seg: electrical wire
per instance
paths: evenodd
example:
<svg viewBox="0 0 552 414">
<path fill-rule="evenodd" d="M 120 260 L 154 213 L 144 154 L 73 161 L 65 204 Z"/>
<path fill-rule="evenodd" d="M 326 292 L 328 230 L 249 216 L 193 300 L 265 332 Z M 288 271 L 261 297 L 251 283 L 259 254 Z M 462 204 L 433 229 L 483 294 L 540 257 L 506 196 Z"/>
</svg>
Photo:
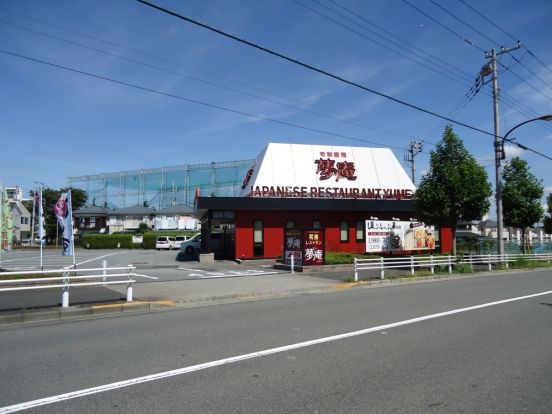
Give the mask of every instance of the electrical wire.
<svg viewBox="0 0 552 414">
<path fill-rule="evenodd" d="M 421 61 L 414 59 L 410 56 L 399 51 L 391 49 L 387 45 L 348 26 L 320 11 L 306 4 L 300 0 L 293 0 L 298 4 L 314 13 L 319 15 L 339 26 L 381 47 L 385 50 L 390 51 L 408 60 L 442 76 L 448 79 L 466 86 L 466 84 L 451 76 L 446 70 L 450 70 L 442 65 L 438 62 L 428 62 L 428 59 L 392 40 L 386 39 L 374 31 L 356 22 L 344 15 L 315 0 L 312 1 L 322 7 L 336 14 L 342 18 L 360 27 L 364 30 L 380 38 L 396 47 L 412 54 L 421 60 Z M 423 62 L 432 63 L 435 67 L 429 65 Z M 444 70 L 437 69 L 437 67 L 438 67 Z"/>
<path fill-rule="evenodd" d="M 480 35 L 492 43 L 497 44 L 499 43 L 484 34 L 480 31 L 457 16 L 456 15 L 437 3 L 433 0 L 428 0 L 433 4 L 455 19 Z M 412 4 L 407 0 L 401 0 L 404 2 L 414 8 L 418 11 L 439 24 L 439 25 L 463 40 L 474 47 L 482 51 L 483 49 L 472 42 L 468 41 L 462 36 L 445 25 L 437 21 L 417 7 Z M 522 82 L 528 85 L 533 90 L 552 102 L 552 98 L 545 94 L 543 92 L 528 81 L 512 70 L 509 71 Z M 503 68 L 505 67 L 501 65 Z"/>
<path fill-rule="evenodd" d="M 139 85 L 92 73 L 32 57 L 6 50 L 0 48 L 0 53 L 38 63 L 71 72 L 76 73 L 97 79 L 125 86 L 152 93 L 211 108 L 269 122 L 327 135 L 379 146 L 398 149 L 402 150 L 402 147 L 382 143 L 349 136 L 296 124 L 246 112 L 189 98 Z"/>
<path fill-rule="evenodd" d="M 316 67 L 267 48 L 208 25 L 145 0 L 137 0 L 138 2 L 195 25 L 259 50 L 326 76 L 384 98 L 427 114 L 484 134 L 494 138 L 495 134 L 436 113 L 405 101 L 391 96 L 367 87 Z M 552 158 L 528 147 L 523 148 L 551 160 Z M 520 144 L 513 142 L 511 138 L 505 140 L 520 146 Z"/>
<path fill-rule="evenodd" d="M 445 66 L 447 63 L 427 52 L 426 52 L 405 40 L 397 36 L 378 25 L 333 0 L 326 0 L 331 4 L 347 12 L 358 19 L 369 24 L 374 27 L 399 41 L 408 45 L 424 54 L 429 56 L 437 62 L 444 62 Z M 502 98 L 505 105 L 526 116 L 531 117 L 539 116 L 538 114 L 514 98 L 503 92 Z M 363 25 L 354 21 L 333 9 L 321 3 L 317 0 L 312 1 L 316 3 L 328 10 L 341 17 L 370 32 L 388 42 L 389 40 Z M 308 9 L 349 30 L 354 33 L 359 34 L 358 32 L 331 18 L 305 5 L 297 0 L 294 0 Z M 457 77 L 472 79 L 469 74 L 454 66 L 450 65 L 452 72 L 457 72 Z M 475 93 L 479 92 L 483 85 L 481 82 L 476 88 Z M 492 96 L 491 92 L 485 90 L 484 93 L 488 96 Z M 423 59 L 425 58 L 416 53 L 415 55 Z M 360 35 L 365 38 L 371 40 L 365 36 Z M 552 128 L 552 127 L 545 126 L 545 128 Z M 430 69 L 438 73 L 443 73 Z M 478 77 L 475 82 L 479 81 Z M 398 45 L 394 41 L 393 44 Z M 402 56 L 399 52 L 398 54 Z M 430 62 L 434 64 L 435 62 Z"/>
<path fill-rule="evenodd" d="M 538 114 L 522 103 L 518 100 L 510 96 L 504 91 L 502 97 L 505 105 L 526 116 L 531 117 L 539 116 Z M 346 11 L 357 18 L 377 28 L 385 33 L 402 42 L 409 45 L 409 42 L 394 35 L 380 26 L 370 21 L 362 16 L 332 0 L 327 0 L 332 4 Z M 297 3 L 337 24 L 342 27 L 367 39 L 372 40 L 361 34 L 357 31 L 339 22 L 308 6 L 305 5 L 299 1 L 295 0 Z M 314 2 L 360 27 L 389 42 L 389 40 L 364 26 L 354 21 L 340 13 L 322 4 L 318 1 L 314 0 Z M 457 78 L 472 79 L 469 74 L 456 67 L 452 66 L 451 72 L 457 72 Z M 420 49 L 413 45 L 410 46 L 431 57 L 435 60 L 440 61 L 440 59 Z M 488 96 L 492 96 L 491 92 L 483 92 Z M 442 72 L 429 68 L 432 71 L 442 74 Z M 454 33 L 459 37 L 463 38 L 459 33 Z M 403 57 L 402 53 L 395 52 Z M 415 54 L 419 57 L 423 59 L 419 54 Z M 464 82 L 462 85 L 467 86 Z M 424 12 L 416 8 L 422 13 Z M 377 44 L 382 45 L 378 41 Z M 450 79 L 450 76 L 445 76 Z M 430 18 L 433 17 L 426 15 Z M 462 83 L 458 81 L 456 83 Z M 427 68 L 424 64 L 423 66 Z"/>
<path fill-rule="evenodd" d="M 463 0 L 458 0 L 463 4 L 471 10 L 496 28 L 516 42 L 520 41 L 513 36 L 513 35 L 506 31 L 484 15 L 472 6 L 467 3 L 467 2 Z M 526 47 L 525 47 L 530 56 L 531 56 L 536 60 L 546 69 L 552 73 L 552 68 L 551 68 L 539 58 L 530 50 Z"/>
<path fill-rule="evenodd" d="M 369 125 L 340 118 L 315 111 L 292 105 L 279 101 L 219 84 L 209 81 L 164 68 L 141 61 L 123 56 L 107 51 L 93 47 L 77 42 L 52 35 L 23 26 L 4 21 L 0 19 L 0 23 L 7 25 L 36 34 L 63 42 L 122 60 L 143 66 L 152 69 L 173 75 L 179 76 L 196 82 L 205 84 L 214 87 L 275 104 L 305 112 L 336 121 L 379 132 L 397 136 L 405 139 L 409 139 L 409 137 L 398 131 L 376 126 L 369 126 Z"/>
<path fill-rule="evenodd" d="M 450 122 L 463 127 L 494 137 L 493 133 L 481 129 L 470 125 L 444 116 L 432 111 L 419 106 L 391 96 L 360 84 L 346 79 L 342 77 L 285 55 L 231 34 L 188 17 L 177 13 L 165 8 L 144 0 L 135 0 L 143 4 L 188 22 L 246 45 L 282 59 L 344 83 L 410 108 L 424 113 Z"/>
</svg>

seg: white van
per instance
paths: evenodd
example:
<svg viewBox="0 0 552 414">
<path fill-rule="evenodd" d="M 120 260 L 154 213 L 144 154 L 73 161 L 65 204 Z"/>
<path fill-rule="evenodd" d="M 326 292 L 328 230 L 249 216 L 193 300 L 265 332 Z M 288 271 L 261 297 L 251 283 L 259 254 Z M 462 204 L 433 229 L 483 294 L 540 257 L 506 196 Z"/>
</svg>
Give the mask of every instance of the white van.
<svg viewBox="0 0 552 414">
<path fill-rule="evenodd" d="M 174 248 L 179 248 L 176 244 L 175 237 L 165 236 L 158 236 L 156 242 L 156 246 L 155 246 L 157 250 L 165 249 L 166 250 L 171 250 Z"/>
</svg>

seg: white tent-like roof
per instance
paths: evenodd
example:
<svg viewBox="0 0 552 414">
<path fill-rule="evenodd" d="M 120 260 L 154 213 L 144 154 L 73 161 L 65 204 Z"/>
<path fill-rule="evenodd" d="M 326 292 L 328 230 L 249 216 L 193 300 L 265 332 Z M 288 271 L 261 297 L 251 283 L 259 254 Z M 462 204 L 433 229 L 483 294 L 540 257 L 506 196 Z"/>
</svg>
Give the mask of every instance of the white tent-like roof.
<svg viewBox="0 0 552 414">
<path fill-rule="evenodd" d="M 375 148 L 323 145 L 314 145 L 270 143 L 254 162 L 244 180 L 240 196 L 261 197 L 339 198 L 392 199 L 410 199 L 415 190 L 415 186 L 391 150 L 387 148 Z"/>
</svg>

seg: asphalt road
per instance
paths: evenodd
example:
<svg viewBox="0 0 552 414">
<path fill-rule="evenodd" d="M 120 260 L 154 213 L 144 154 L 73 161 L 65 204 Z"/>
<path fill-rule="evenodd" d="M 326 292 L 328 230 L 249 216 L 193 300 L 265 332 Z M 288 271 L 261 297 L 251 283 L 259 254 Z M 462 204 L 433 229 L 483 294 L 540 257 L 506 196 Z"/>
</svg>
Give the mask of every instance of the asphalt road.
<svg viewBox="0 0 552 414">
<path fill-rule="evenodd" d="M 216 413 L 316 413 L 388 413 L 421 412 L 552 413 L 552 271 L 533 272 L 368 289 L 361 288 L 334 293 L 297 296 L 261 301 L 196 308 L 189 308 L 70 322 L 0 328 L 0 390 L 0 413 L 8 412 L 7 406 L 31 407 L 32 412 Z M 77 390 L 67 401 L 60 395 Z M 40 405 L 34 400 L 47 398 Z"/>
<path fill-rule="evenodd" d="M 277 273 L 270 266 L 248 265 L 239 265 L 232 261 L 218 261 L 214 263 L 198 263 L 197 257 L 174 250 L 170 251 L 144 250 L 122 250 L 118 249 L 102 250 L 91 250 L 77 249 L 75 253 L 75 262 L 78 268 L 101 268 L 105 260 L 108 267 L 126 266 L 130 264 L 135 266 L 138 276 L 137 283 L 145 283 L 156 280 L 165 281 L 191 280 L 228 277 L 263 276 Z M 36 271 L 41 269 L 40 253 L 38 250 L 18 250 L 3 254 L 0 267 L 10 271 Z M 73 257 L 62 257 L 60 252 L 52 249 L 43 250 L 42 261 L 43 270 L 54 270 L 73 265 Z"/>
</svg>

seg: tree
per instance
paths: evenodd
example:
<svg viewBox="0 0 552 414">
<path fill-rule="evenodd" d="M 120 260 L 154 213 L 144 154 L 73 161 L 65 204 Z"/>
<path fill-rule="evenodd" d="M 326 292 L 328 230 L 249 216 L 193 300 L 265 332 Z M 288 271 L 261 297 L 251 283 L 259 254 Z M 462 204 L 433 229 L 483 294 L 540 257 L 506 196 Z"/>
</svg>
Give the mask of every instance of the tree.
<svg viewBox="0 0 552 414">
<path fill-rule="evenodd" d="M 55 240 L 57 233 L 57 219 L 54 212 L 54 206 L 59 199 L 61 194 L 70 190 L 71 192 L 71 203 L 73 212 L 84 206 L 87 200 L 87 195 L 84 190 L 68 187 L 70 188 L 62 188 L 57 190 L 46 187 L 42 191 L 43 205 L 46 239 L 49 240 Z M 38 206 L 36 206 L 35 217 L 38 217 Z M 29 211 L 32 211 L 32 200 L 29 207 Z M 35 226 L 38 226 L 38 219 L 35 219 Z M 31 196 L 33 196 L 35 192 L 31 191 Z M 37 231 L 35 229 L 35 235 L 37 235 Z"/>
<path fill-rule="evenodd" d="M 548 213 L 544 218 L 544 231 L 548 234 L 552 234 L 552 193 L 550 193 L 547 198 L 547 207 Z"/>
<path fill-rule="evenodd" d="M 544 211 L 540 203 L 540 201 L 544 193 L 544 188 L 541 180 L 537 179 L 529 170 L 527 162 L 515 156 L 505 167 L 502 174 L 503 182 L 502 194 L 504 222 L 507 226 L 521 228 L 523 252 L 526 253 L 529 251 L 528 241 L 526 241 L 526 230 L 543 217 Z"/>
<path fill-rule="evenodd" d="M 479 220 L 490 208 L 489 196 L 493 193 L 485 169 L 477 163 L 473 156 L 466 150 L 461 139 L 454 133 L 451 126 L 446 126 L 442 139 L 436 146 L 436 150 L 430 152 L 430 171 L 423 176 L 415 195 L 417 218 L 428 224 L 451 228 L 453 237 L 453 254 L 456 255 L 456 227 L 458 222 L 462 220 L 466 221 Z"/>
</svg>

